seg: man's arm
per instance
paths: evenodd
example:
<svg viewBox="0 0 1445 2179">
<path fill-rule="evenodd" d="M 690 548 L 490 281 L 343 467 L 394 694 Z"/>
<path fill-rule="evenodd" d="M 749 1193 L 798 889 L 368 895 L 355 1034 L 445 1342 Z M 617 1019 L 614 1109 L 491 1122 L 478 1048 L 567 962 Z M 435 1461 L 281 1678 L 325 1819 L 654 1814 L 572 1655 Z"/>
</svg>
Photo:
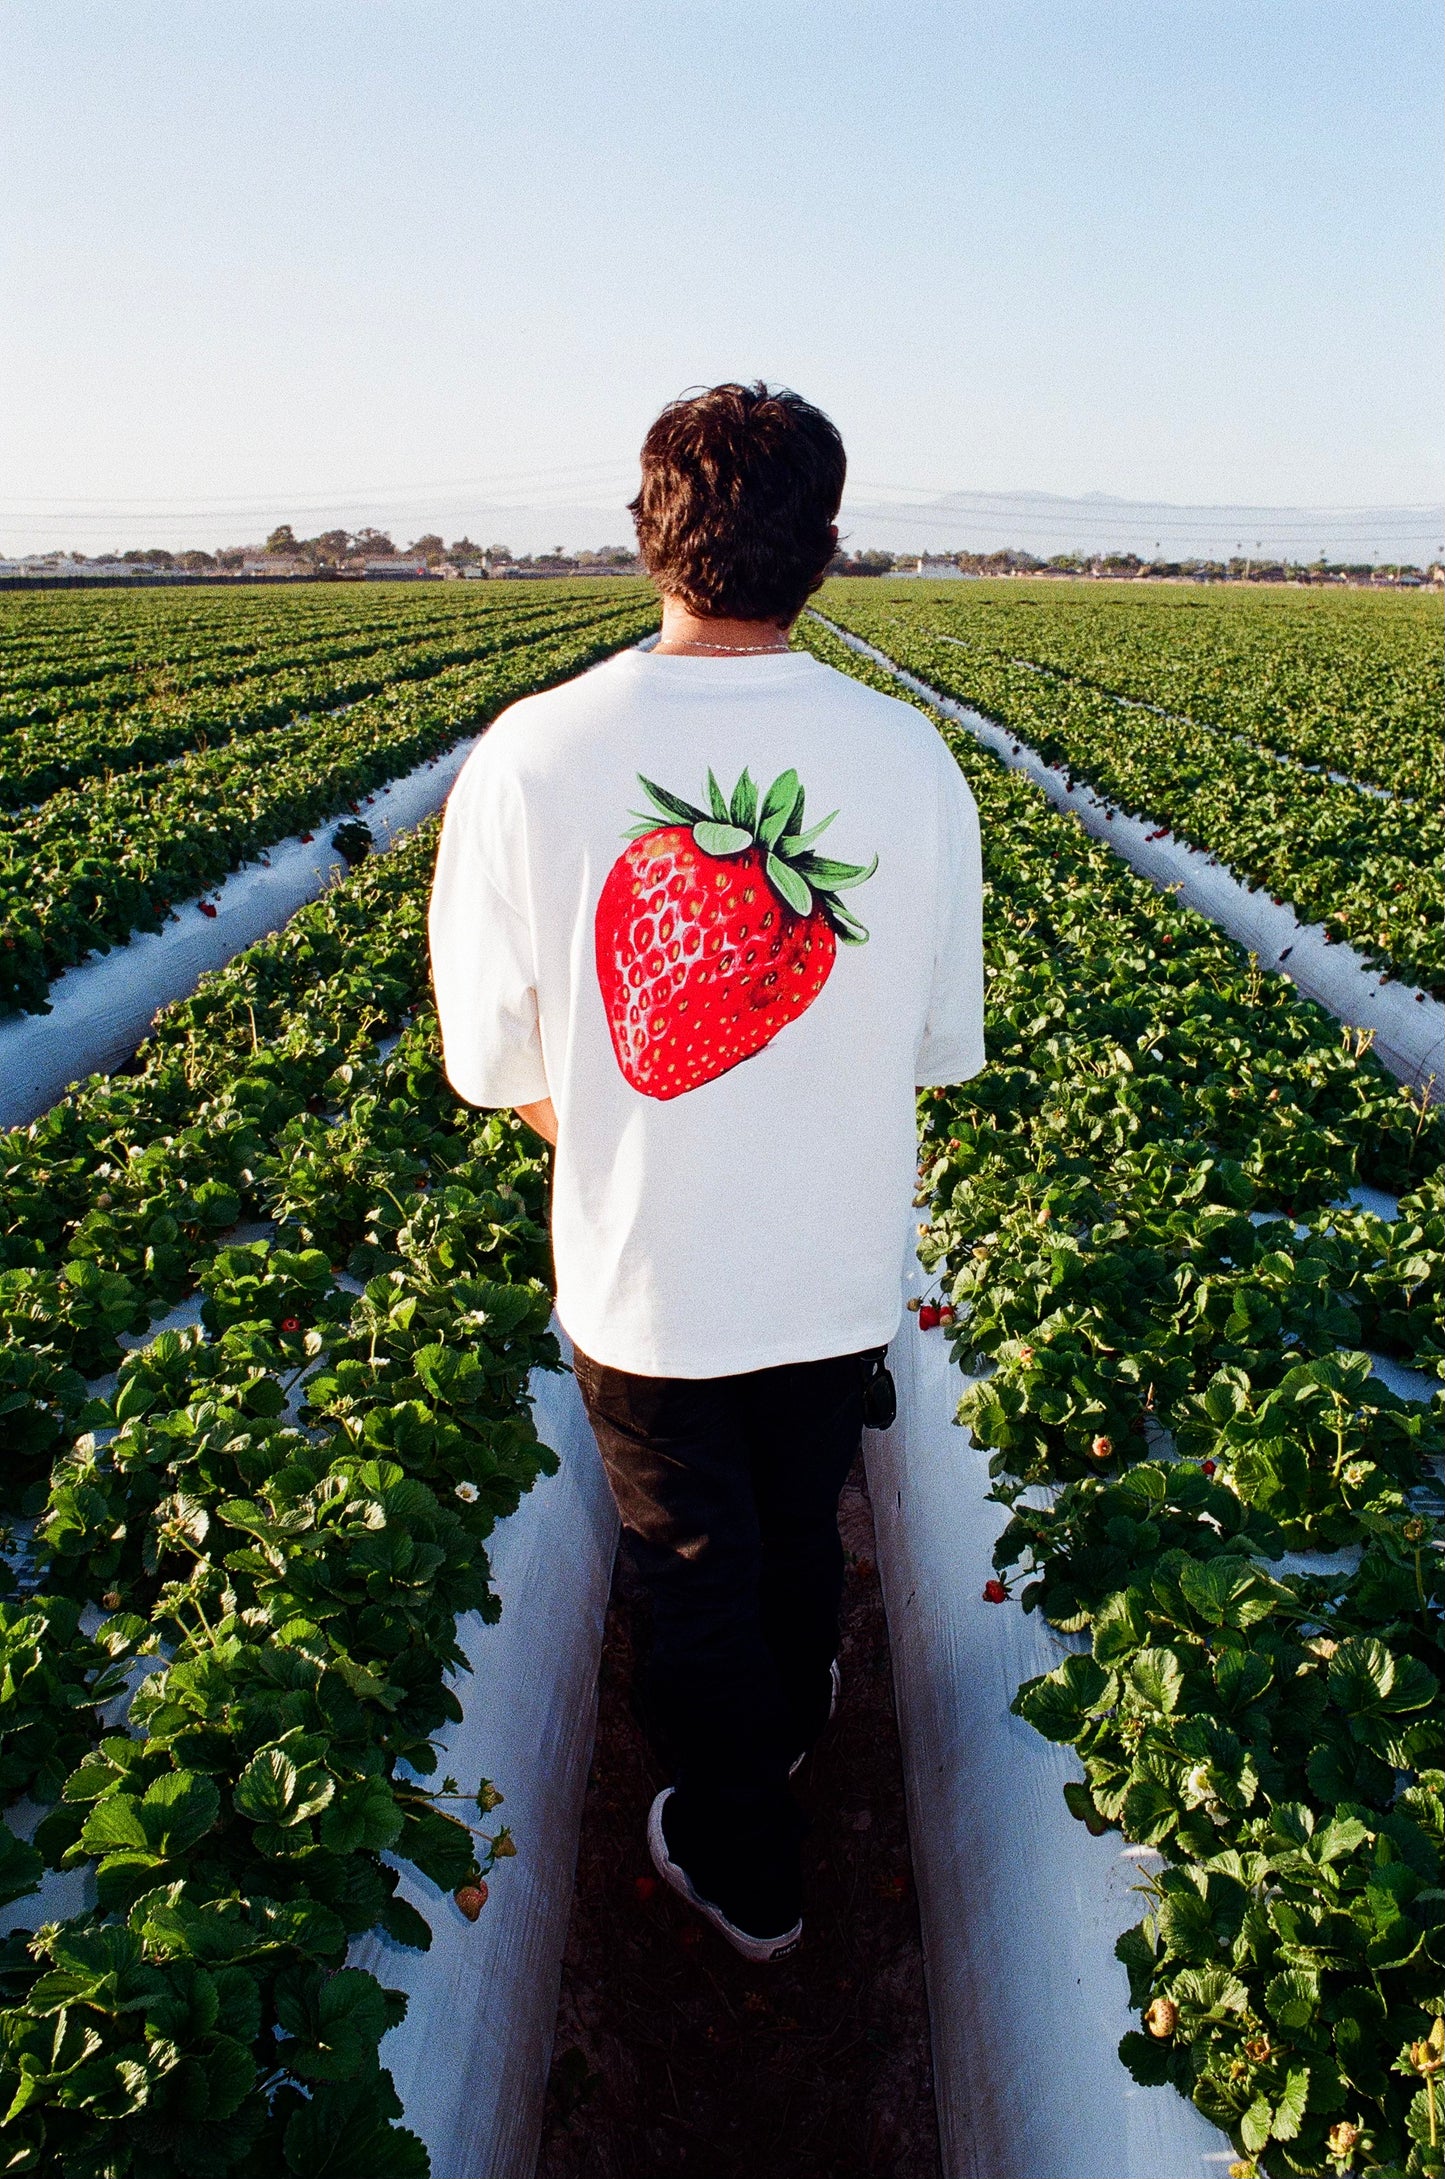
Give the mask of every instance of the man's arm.
<svg viewBox="0 0 1445 2179">
<path fill-rule="evenodd" d="M 430 907 L 431 961 L 446 1071 L 452 1085 L 467 1102 L 485 1108 L 518 1108 L 539 1133 L 554 1139 L 555 1120 L 549 1130 L 535 1114 L 551 1120 L 550 1087 L 542 1056 L 532 935 L 527 915 L 520 905 L 522 873 L 513 865 L 525 824 L 516 786 L 492 749 L 495 726 L 467 762 L 449 799 L 443 824 Z"/>
<path fill-rule="evenodd" d="M 525 1124 L 551 1145 L 556 1146 L 558 1130 L 556 1114 L 551 1099 L 547 1097 L 537 1102 L 518 1106 L 514 1108 Z"/>
</svg>

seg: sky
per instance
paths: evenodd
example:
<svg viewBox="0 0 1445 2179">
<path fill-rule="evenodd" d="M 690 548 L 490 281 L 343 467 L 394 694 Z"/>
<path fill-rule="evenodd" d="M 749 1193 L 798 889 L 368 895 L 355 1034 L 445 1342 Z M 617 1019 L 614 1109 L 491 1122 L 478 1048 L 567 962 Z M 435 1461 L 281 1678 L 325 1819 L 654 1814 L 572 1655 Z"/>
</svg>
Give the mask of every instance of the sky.
<svg viewBox="0 0 1445 2179">
<path fill-rule="evenodd" d="M 0 0 L 0 552 L 254 541 L 283 519 L 302 532 L 374 522 L 404 542 L 424 527 L 529 549 L 626 541 L 637 445 L 659 406 L 689 386 L 742 377 L 793 385 L 832 414 L 848 444 L 854 541 L 903 544 L 897 511 L 948 493 L 1270 508 L 1430 507 L 1445 490 L 1436 326 L 1442 267 L 1442 22 L 1437 0 L 486 0 Z"/>
</svg>

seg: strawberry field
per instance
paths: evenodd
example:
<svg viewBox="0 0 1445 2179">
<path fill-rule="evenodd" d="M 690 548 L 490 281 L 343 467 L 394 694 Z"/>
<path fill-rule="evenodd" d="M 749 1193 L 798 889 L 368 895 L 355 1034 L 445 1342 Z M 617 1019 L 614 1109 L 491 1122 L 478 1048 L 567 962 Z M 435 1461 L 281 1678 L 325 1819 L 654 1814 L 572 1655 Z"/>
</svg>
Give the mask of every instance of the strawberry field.
<svg viewBox="0 0 1445 2179">
<path fill-rule="evenodd" d="M 1040 754 L 1131 812 L 1217 856 L 1241 878 L 1291 905 L 1394 978 L 1445 995 L 1445 921 L 1438 875 L 1442 859 L 1440 605 L 1432 596 L 1313 595 L 1089 583 L 852 583 L 829 584 L 822 610 L 930 684 L 1001 722 Z"/>
<path fill-rule="evenodd" d="M 425 920 L 434 826 L 352 873 L 165 1013 L 127 1070 L 92 1080 L 0 1142 L 0 1409 L 8 1572 L 0 1609 L 0 1767 L 12 1816 L 0 1861 L 10 1906 L 0 2047 L 11 2168 L 88 2173 L 419 2175 L 429 2167 L 377 2052 L 403 2001 L 345 1960 L 366 1931 L 424 1948 L 427 1920 L 396 1894 L 399 1861 L 431 1883 L 438 1913 L 483 1912 L 488 1875 L 514 1851 L 495 1781 L 439 1775 L 431 1738 L 456 1711 L 457 1615 L 494 1612 L 485 1539 L 551 1461 L 529 1418 L 528 1376 L 553 1365 L 542 1150 L 515 1121 L 462 1108 L 443 1081 L 426 983 Z M 1390 1079 L 1365 1048 L 940 718 L 980 806 L 988 894 L 989 1068 L 921 1104 L 919 1217 L 931 1329 L 965 1369 L 963 1411 L 1008 1513 L 992 1596 L 1059 1629 L 1058 1668 L 1018 1692 L 1019 1713 L 1078 1754 L 1073 1814 L 1156 1850 L 1145 1913 L 1118 1948 L 1139 2018 L 1120 2055 L 1139 2081 L 1192 2098 L 1258 2173 L 1445 2172 L 1445 1715 L 1439 1462 L 1445 1450 L 1445 1112 Z M 7 602 L 0 614 L 3 918 L 8 1004 L 35 1008 L 67 965 L 196 904 L 221 875 L 480 726 L 516 694 L 572 674 L 656 621 L 638 587 L 587 584 L 408 595 L 142 596 Z M 1429 606 L 1302 600 L 1282 621 L 1226 592 L 1128 624 L 1109 593 L 859 584 L 828 589 L 826 613 L 1126 795 L 1302 902 L 1409 975 L 1438 982 L 1439 881 L 1426 862 L 1431 782 Z M 897 687 L 809 619 L 797 639 L 841 669 Z M 688 819 L 748 829 L 756 813 L 717 792 Z"/>
</svg>

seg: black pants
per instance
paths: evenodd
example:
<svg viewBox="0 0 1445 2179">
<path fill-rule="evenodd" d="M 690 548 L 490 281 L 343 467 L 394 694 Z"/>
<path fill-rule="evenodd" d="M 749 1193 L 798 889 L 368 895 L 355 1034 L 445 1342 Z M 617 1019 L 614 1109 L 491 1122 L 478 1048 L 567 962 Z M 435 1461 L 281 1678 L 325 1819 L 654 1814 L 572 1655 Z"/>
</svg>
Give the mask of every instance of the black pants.
<svg viewBox="0 0 1445 2179">
<path fill-rule="evenodd" d="M 800 1820 L 787 1789 L 788 1768 L 826 1723 L 843 1575 L 837 1513 L 839 1494 L 860 1445 L 865 1365 L 858 1354 L 697 1381 L 643 1377 L 601 1366 L 578 1352 L 573 1365 L 622 1521 L 626 1546 L 652 1603 L 653 1637 L 642 1693 L 642 1709 L 676 1776 L 669 1829 L 694 1880 L 715 1899 L 749 1871 L 768 1890 L 796 1891 Z"/>
</svg>

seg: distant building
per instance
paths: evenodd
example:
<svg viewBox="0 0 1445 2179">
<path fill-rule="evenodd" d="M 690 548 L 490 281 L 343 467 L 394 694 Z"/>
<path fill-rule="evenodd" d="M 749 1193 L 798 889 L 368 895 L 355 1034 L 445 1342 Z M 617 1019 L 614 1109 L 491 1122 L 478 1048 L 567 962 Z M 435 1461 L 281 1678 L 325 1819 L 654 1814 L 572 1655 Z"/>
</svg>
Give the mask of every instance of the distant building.
<svg viewBox="0 0 1445 2179">
<path fill-rule="evenodd" d="M 279 554 L 247 555 L 242 561 L 239 572 L 242 576 L 252 579 L 292 579 L 311 575 L 314 571 L 308 562 L 300 558 Z"/>
<path fill-rule="evenodd" d="M 935 558 L 926 554 L 912 559 L 899 560 L 891 572 L 896 576 L 935 579 L 971 579 L 971 570 L 967 576 L 952 557 Z"/>
<path fill-rule="evenodd" d="M 363 564 L 364 579 L 394 581 L 440 579 L 424 559 L 395 555 L 369 559 Z"/>
</svg>

